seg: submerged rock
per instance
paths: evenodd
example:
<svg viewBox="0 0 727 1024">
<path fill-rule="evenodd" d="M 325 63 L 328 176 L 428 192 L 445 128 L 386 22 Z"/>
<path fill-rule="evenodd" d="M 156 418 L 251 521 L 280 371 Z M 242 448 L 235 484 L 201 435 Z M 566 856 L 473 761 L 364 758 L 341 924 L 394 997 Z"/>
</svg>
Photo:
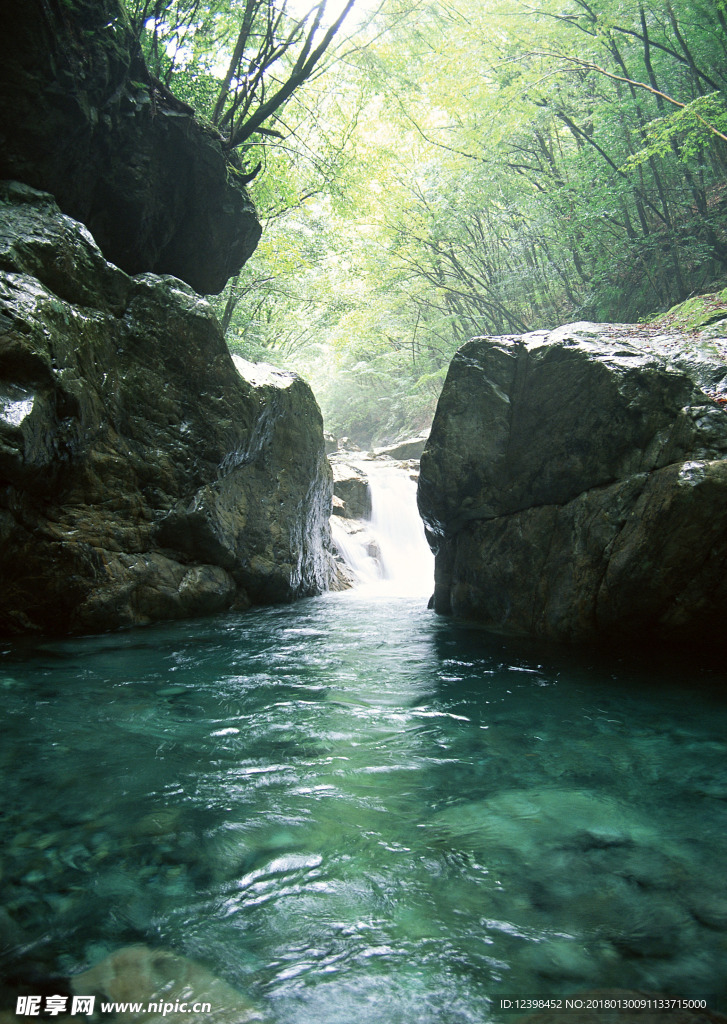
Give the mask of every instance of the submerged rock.
<svg viewBox="0 0 727 1024">
<path fill-rule="evenodd" d="M 518 338 L 479 338 L 463 346 L 453 359 L 421 465 L 419 506 L 436 553 L 435 609 L 474 620 L 500 631 L 572 641 L 607 636 L 657 636 L 672 640 L 711 640 L 720 633 L 727 603 L 727 414 L 719 401 L 727 385 L 727 363 L 665 355 L 670 347 L 652 332 L 629 327 L 577 324 L 551 332 L 538 332 Z"/>
<path fill-rule="evenodd" d="M 543 788 L 528 790 L 506 790 L 480 801 L 453 804 L 438 812 L 435 824 L 446 829 L 448 835 L 487 850 L 497 849 L 538 862 L 546 849 L 570 849 L 579 854 L 588 851 L 636 845 L 659 846 L 659 831 L 617 800 L 589 791 Z"/>
<path fill-rule="evenodd" d="M 236 369 L 210 305 L 179 280 L 147 274 L 132 278 L 105 261 L 86 229 L 59 212 L 51 196 L 11 183 L 0 190 L 0 575 L 0 632 L 98 630 L 290 599 L 326 590 L 330 577 L 329 530 L 332 478 L 324 452 L 321 415 L 308 386 L 294 374 L 253 372 L 247 380 Z"/>
<path fill-rule="evenodd" d="M 130 274 L 149 272 L 175 275 L 203 294 L 219 292 L 255 250 L 261 231 L 252 203 L 242 183 L 240 163 L 225 151 L 222 137 L 148 74 L 136 35 L 119 0 L 76 0 L 72 3 L 52 4 L 39 0 L 24 0 L 3 12 L 0 55 L 3 71 L 0 86 L 0 178 L 17 179 L 53 194 L 62 210 L 87 226 L 107 258 Z"/>
<path fill-rule="evenodd" d="M 697 945 L 695 915 L 682 896 L 689 879 L 689 851 L 664 834 L 659 822 L 642 810 L 594 791 L 545 788 L 502 791 L 483 800 L 453 804 L 436 813 L 427 826 L 435 843 L 448 849 L 469 853 L 493 875 L 508 896 L 508 914 L 513 912 L 512 894 L 517 894 L 523 923 L 541 919 L 550 934 L 547 943 L 532 947 L 526 958 L 532 970 L 545 977 L 572 978 L 595 981 L 599 976 L 599 962 L 585 963 L 581 943 L 572 941 L 576 936 L 597 938 L 625 956 L 673 961 L 692 942 Z M 493 915 L 500 904 L 498 891 L 493 892 Z"/>
<path fill-rule="evenodd" d="M 118 950 L 92 968 L 71 978 L 72 991 L 79 996 L 92 996 L 109 1001 L 129 1004 L 128 1009 L 116 1011 L 117 1019 L 137 1024 L 152 1024 L 157 1021 L 192 1024 L 252 1024 L 266 1019 L 260 1010 L 246 997 L 202 966 L 182 956 L 163 949 L 152 949 L 142 945 L 135 945 Z"/>
</svg>

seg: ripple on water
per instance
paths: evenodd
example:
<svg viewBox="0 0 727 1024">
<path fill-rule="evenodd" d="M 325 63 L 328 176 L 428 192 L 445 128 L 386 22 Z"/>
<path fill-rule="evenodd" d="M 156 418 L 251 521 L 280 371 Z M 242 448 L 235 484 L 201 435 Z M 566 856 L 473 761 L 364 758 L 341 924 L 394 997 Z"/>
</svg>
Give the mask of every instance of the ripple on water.
<svg viewBox="0 0 727 1024">
<path fill-rule="evenodd" d="M 652 667 L 576 654 L 544 656 L 437 619 L 416 601 L 344 595 L 219 619 L 3 651 L 0 676 L 9 735 L 0 752 L 4 813 L 0 821 L 0 978 L 25 968 L 77 973 L 130 944 L 170 950 L 199 962 L 262 1005 L 270 1020 L 287 1024 L 383 1022 L 466 1024 L 490 1019 L 498 995 L 562 995 L 583 987 L 640 987 L 708 998 L 715 1009 L 727 1009 L 727 910 L 723 880 L 727 875 L 727 702 L 710 688 L 722 680 L 684 665 Z M 0 995 L 10 1006 L 16 989 L 0 981 Z"/>
</svg>

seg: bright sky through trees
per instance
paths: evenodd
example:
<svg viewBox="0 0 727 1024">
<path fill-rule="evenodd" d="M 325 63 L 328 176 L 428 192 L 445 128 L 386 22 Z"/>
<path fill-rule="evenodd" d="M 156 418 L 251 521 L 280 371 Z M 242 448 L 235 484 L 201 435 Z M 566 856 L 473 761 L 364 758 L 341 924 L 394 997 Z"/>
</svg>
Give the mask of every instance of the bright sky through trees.
<svg viewBox="0 0 727 1024">
<path fill-rule="evenodd" d="M 173 10 L 209 11 L 208 28 L 195 32 L 192 60 L 168 73 L 169 87 L 225 132 L 239 153 L 266 230 L 256 253 L 219 302 L 229 345 L 243 356 L 295 368 L 310 380 L 331 429 L 369 444 L 427 426 L 452 354 L 472 335 L 517 333 L 579 320 L 634 321 L 660 313 L 692 293 L 715 290 L 727 281 L 727 0 L 539 0 L 538 5 L 499 0 L 383 0 L 373 30 L 356 37 L 355 28 L 379 10 L 379 0 L 358 0 L 313 73 L 300 79 L 277 110 L 266 103 L 295 68 L 306 34 L 285 50 L 259 48 L 261 39 L 287 40 L 292 26 L 315 6 L 314 0 L 288 0 L 288 21 L 278 21 L 280 0 L 181 0 Z M 231 56 L 242 38 L 236 70 L 225 87 L 222 53 Z M 345 0 L 329 0 L 325 19 L 333 25 Z M 245 37 L 242 16 L 254 6 L 256 14 Z"/>
<path fill-rule="evenodd" d="M 355 0 L 354 6 L 347 16 L 342 29 L 345 35 L 363 24 L 379 11 L 382 6 L 382 0 Z M 342 12 L 346 4 L 346 0 L 327 0 L 325 15 L 323 21 L 325 25 L 331 25 Z M 314 6 L 312 0 L 288 0 L 287 7 L 292 16 L 302 19 Z"/>
</svg>

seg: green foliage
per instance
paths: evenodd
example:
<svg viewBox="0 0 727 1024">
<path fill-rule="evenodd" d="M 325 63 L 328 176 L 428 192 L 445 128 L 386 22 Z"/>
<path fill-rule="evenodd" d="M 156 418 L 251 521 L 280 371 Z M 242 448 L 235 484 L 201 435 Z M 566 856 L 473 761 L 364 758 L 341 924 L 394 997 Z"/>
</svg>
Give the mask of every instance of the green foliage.
<svg viewBox="0 0 727 1024">
<path fill-rule="evenodd" d="M 344 42 L 333 71 L 314 75 L 242 143 L 246 168 L 264 165 L 251 187 L 266 226 L 258 252 L 218 302 L 230 345 L 248 358 L 260 358 L 296 369 L 311 380 L 330 428 L 369 445 L 427 425 L 453 351 L 472 334 L 518 333 L 579 319 L 636 321 L 723 281 L 727 273 L 727 59 L 727 13 L 724 0 L 669 0 L 541 0 L 537 5 L 511 0 L 382 0 L 375 14 L 366 14 L 355 43 Z M 246 0 L 179 0 L 148 26 L 143 45 L 177 93 L 229 132 L 250 98 L 241 75 L 228 82 L 228 104 L 237 105 L 231 120 L 219 114 L 218 94 Z M 275 90 L 295 65 L 295 48 L 283 51 L 266 88 Z M 268 18 L 276 4 L 260 1 L 259 16 Z M 194 32 L 181 24 L 195 7 Z"/>
<path fill-rule="evenodd" d="M 136 30 L 147 65 L 158 87 L 161 83 L 198 112 L 198 116 L 217 127 L 229 151 L 241 151 L 244 157 L 270 140 L 284 140 L 292 133 L 284 115 L 293 98 L 314 75 L 319 74 L 356 0 L 345 0 L 340 10 L 330 18 L 326 17 L 327 0 L 311 0 L 308 7 L 284 0 L 124 0 Z"/>
<path fill-rule="evenodd" d="M 628 158 L 625 167 L 631 168 L 647 162 L 654 157 L 667 158 L 674 152 L 685 164 L 698 159 L 712 141 L 712 136 L 718 131 L 727 135 L 727 105 L 721 93 L 713 93 L 698 97 L 680 109 L 673 111 L 667 116 L 656 118 L 647 124 L 644 132 L 645 146 Z"/>
</svg>

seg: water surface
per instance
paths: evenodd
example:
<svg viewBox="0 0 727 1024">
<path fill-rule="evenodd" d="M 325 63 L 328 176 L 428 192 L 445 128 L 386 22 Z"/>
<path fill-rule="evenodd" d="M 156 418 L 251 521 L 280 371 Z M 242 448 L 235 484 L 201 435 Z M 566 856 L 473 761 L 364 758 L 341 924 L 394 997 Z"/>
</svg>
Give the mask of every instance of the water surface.
<svg viewBox="0 0 727 1024">
<path fill-rule="evenodd" d="M 350 593 L 200 622 L 167 625 L 94 638 L 4 647 L 0 661 L 4 735 L 0 755 L 0 905 L 11 944 L 0 956 L 0 975 L 8 980 L 23 964 L 64 976 L 83 970 L 124 945 L 140 942 L 190 956 L 255 999 L 277 1024 L 462 1024 L 497 1018 L 496 1001 L 503 996 L 560 995 L 592 987 L 639 988 L 707 998 L 714 1009 L 727 1010 L 727 841 L 727 709 L 718 672 L 583 654 L 535 653 L 433 616 L 420 599 Z"/>
</svg>

